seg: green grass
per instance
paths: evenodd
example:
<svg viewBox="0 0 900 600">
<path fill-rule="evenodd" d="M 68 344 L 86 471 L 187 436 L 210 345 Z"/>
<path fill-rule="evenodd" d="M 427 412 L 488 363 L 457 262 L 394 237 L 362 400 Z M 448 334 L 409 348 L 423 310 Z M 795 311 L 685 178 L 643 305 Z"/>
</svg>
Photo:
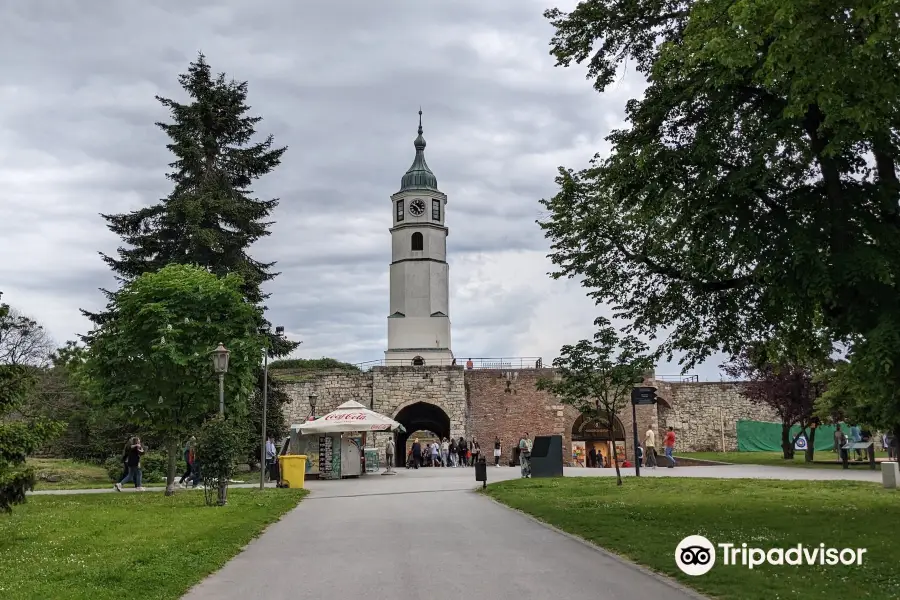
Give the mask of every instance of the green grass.
<svg viewBox="0 0 900 600">
<path fill-rule="evenodd" d="M 39 598 L 96 600 L 132 598 L 163 600 L 179 598 L 192 586 L 219 568 L 265 528 L 297 504 L 305 490 L 241 490 L 229 490 L 229 501 L 226 507 L 206 507 L 202 493 L 181 493 L 169 498 L 160 493 L 65 496 L 31 496 L 25 505 L 15 507 L 12 515 L 0 515 L 0 598 L 11 600 Z"/>
<path fill-rule="evenodd" d="M 780 481 L 661 478 L 629 478 L 617 489 L 614 478 L 578 478 L 503 481 L 489 486 L 486 493 L 504 503 L 652 569 L 672 577 L 702 593 L 726 600 L 766 600 L 796 598 L 900 599 L 900 573 L 896 566 L 896 542 L 900 517 L 900 493 L 873 484 L 857 482 Z M 686 535 L 701 534 L 714 543 L 744 543 L 759 548 L 791 547 L 800 543 L 811 546 L 867 548 L 862 566 L 762 566 L 750 570 L 745 567 L 723 566 L 720 554 L 715 567 L 705 575 L 691 578 L 681 573 L 675 563 L 674 550 Z"/>
<path fill-rule="evenodd" d="M 35 469 L 37 481 L 35 490 L 92 488 L 105 487 L 111 487 L 112 483 L 105 468 L 99 465 L 83 463 L 67 459 L 51 459 L 29 458 L 27 463 Z M 46 478 L 58 479 L 58 481 L 47 481 Z"/>
<path fill-rule="evenodd" d="M 677 462 L 678 457 L 692 458 L 737 464 L 749 464 L 798 468 L 829 469 L 842 469 L 842 465 L 837 460 L 837 455 L 829 451 L 817 451 L 814 456 L 815 461 L 833 461 L 826 464 L 818 463 L 806 463 L 802 453 L 796 454 L 794 460 L 785 460 L 781 452 L 702 452 L 676 453 L 675 457 Z M 880 458 L 884 459 L 888 458 L 886 452 L 876 450 L 876 459 Z M 849 467 L 856 470 L 869 468 L 861 465 Z M 853 458 L 851 453 L 851 463 Z"/>
<path fill-rule="evenodd" d="M 34 490 L 59 490 L 111 488 L 114 484 L 110 480 L 106 469 L 102 466 L 65 459 L 39 458 L 29 458 L 27 463 L 35 468 L 37 480 Z M 239 472 L 234 474 L 232 480 L 247 483 L 259 483 L 259 471 L 255 472 Z M 160 482 L 144 482 L 145 487 L 165 487 L 165 481 Z M 179 471 L 176 475 L 176 481 L 183 474 Z M 47 477 L 59 480 L 57 481 L 47 481 Z"/>
</svg>

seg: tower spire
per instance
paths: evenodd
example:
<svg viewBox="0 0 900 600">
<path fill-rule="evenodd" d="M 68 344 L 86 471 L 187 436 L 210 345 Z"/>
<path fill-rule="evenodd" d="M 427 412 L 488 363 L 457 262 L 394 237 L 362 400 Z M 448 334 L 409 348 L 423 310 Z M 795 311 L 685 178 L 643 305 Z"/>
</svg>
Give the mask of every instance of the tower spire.
<svg viewBox="0 0 900 600">
<path fill-rule="evenodd" d="M 421 105 L 418 112 L 419 117 L 418 134 L 414 142 L 416 153 L 413 163 L 401 180 L 401 191 L 412 189 L 418 189 L 437 190 L 437 180 L 425 161 L 424 152 L 426 146 L 426 142 L 423 136 L 422 115 Z"/>
<path fill-rule="evenodd" d="M 423 134 L 422 119 L 422 112 L 421 105 L 418 112 L 419 116 L 419 120 L 418 133 L 421 136 Z"/>
</svg>

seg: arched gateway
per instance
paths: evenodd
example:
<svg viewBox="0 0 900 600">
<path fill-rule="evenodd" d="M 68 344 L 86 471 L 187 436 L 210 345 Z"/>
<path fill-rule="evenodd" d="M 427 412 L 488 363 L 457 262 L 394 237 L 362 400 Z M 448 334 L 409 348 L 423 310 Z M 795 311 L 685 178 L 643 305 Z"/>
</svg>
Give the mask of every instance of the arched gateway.
<svg viewBox="0 0 900 600">
<path fill-rule="evenodd" d="M 402 407 L 393 418 L 404 426 L 406 433 L 397 433 L 395 462 L 398 467 L 405 465 L 406 457 L 406 445 L 410 434 L 419 430 L 431 431 L 441 439 L 450 437 L 451 431 L 450 418 L 444 410 L 436 405 L 420 401 Z"/>
<path fill-rule="evenodd" d="M 618 417 L 614 417 L 612 432 L 608 426 L 608 418 L 604 415 L 597 419 L 590 420 L 581 415 L 574 422 L 571 433 L 573 459 L 577 461 L 584 460 L 584 466 L 591 467 L 610 466 L 612 454 L 618 446 L 620 460 L 624 459 L 625 451 L 625 428 Z M 596 463 L 590 460 L 591 448 L 597 453 Z"/>
</svg>

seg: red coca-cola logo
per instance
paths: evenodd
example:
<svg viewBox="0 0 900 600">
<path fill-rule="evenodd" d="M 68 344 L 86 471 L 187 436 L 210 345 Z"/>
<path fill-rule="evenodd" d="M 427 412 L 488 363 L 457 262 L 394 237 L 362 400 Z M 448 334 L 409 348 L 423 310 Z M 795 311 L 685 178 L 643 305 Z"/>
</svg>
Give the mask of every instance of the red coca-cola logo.
<svg viewBox="0 0 900 600">
<path fill-rule="evenodd" d="M 341 413 L 339 414 L 333 414 L 325 416 L 325 420 L 345 421 L 356 420 L 365 420 L 368 416 L 364 413 Z"/>
</svg>

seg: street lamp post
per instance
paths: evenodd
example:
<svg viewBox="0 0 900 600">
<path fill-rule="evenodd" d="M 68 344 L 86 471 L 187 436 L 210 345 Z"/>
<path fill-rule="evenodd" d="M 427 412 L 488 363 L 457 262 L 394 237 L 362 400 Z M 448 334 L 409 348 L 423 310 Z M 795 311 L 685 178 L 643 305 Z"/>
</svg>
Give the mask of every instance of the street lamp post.
<svg viewBox="0 0 900 600">
<path fill-rule="evenodd" d="M 311 420 L 315 419 L 316 406 L 317 402 L 317 395 L 314 391 L 308 395 L 309 404 L 311 409 Z"/>
<path fill-rule="evenodd" d="M 269 332 L 267 328 L 264 332 L 266 338 L 264 350 L 264 373 L 261 422 L 261 453 L 260 476 L 260 490 L 263 490 L 265 485 L 267 433 L 267 407 L 268 385 L 268 366 L 269 344 Z M 277 337 L 283 335 L 284 330 L 284 326 L 277 326 L 275 332 Z"/>
<path fill-rule="evenodd" d="M 212 353 L 212 357 L 214 369 L 218 375 L 219 381 L 219 412 L 220 416 L 224 416 L 225 412 L 224 405 L 224 376 L 227 372 L 230 353 L 220 341 L 217 347 Z"/>
</svg>

